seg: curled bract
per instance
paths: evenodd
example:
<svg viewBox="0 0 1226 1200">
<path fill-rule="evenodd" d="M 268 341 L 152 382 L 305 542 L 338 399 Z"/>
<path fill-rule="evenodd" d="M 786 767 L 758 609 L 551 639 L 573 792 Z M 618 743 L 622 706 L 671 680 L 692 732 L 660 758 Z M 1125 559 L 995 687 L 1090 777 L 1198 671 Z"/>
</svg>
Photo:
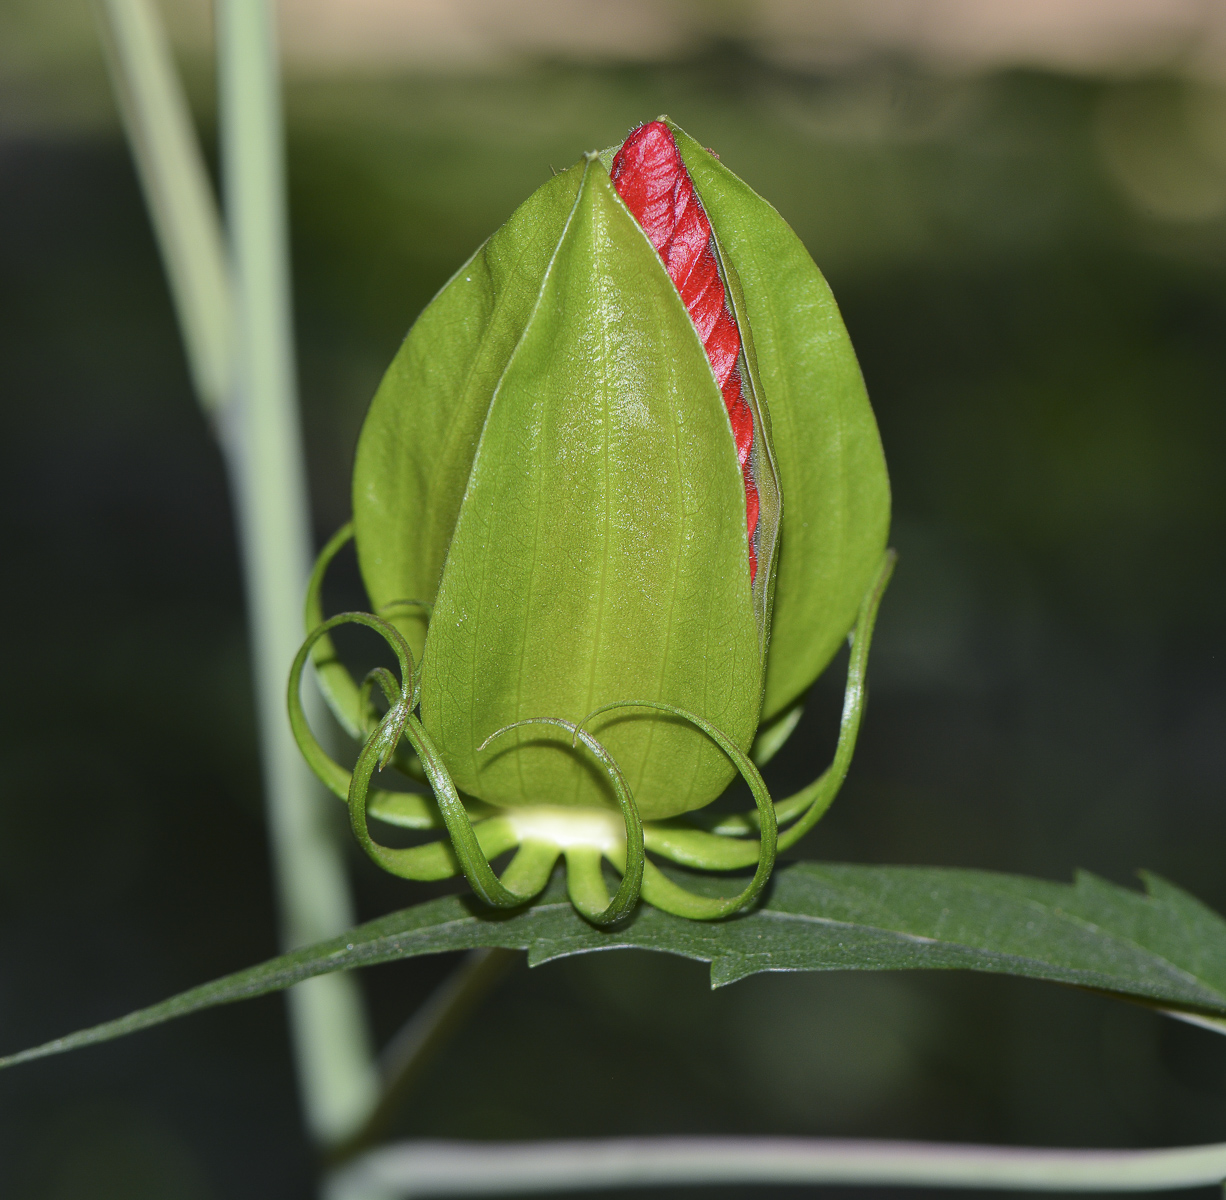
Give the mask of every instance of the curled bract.
<svg viewBox="0 0 1226 1200">
<path fill-rule="evenodd" d="M 826 809 L 845 773 L 858 726 L 869 637 L 893 558 L 884 553 L 890 497 L 880 443 L 852 348 L 826 284 L 801 244 L 775 210 L 665 118 L 549 180 L 474 254 L 422 313 L 385 376 L 362 429 L 354 471 L 354 521 L 323 550 L 307 601 L 308 637 L 290 677 L 290 718 L 315 773 L 348 802 L 354 833 L 380 865 L 406 878 L 436 879 L 462 871 L 482 899 L 498 907 L 521 903 L 541 889 L 562 855 L 576 908 L 600 924 L 622 919 L 640 898 L 688 917 L 722 917 L 752 902 L 769 876 L 777 847 L 798 839 Z M 835 766 L 796 798 L 773 805 L 757 769 L 792 731 L 805 691 L 855 624 L 848 696 Z M 363 746 L 352 774 L 325 756 L 308 730 L 297 690 L 309 657 L 338 720 Z M 334 656 L 328 630 L 346 620 L 378 630 L 398 658 L 400 677 L 382 669 L 358 686 Z M 352 535 L 373 611 L 323 620 L 318 594 L 328 562 Z M 691 894 L 658 870 L 643 849 L 693 868 L 757 868 L 747 888 L 729 900 Z M 392 850 L 370 836 L 369 818 L 413 828 L 446 828 L 449 840 Z M 755 795 L 754 814 L 703 821 L 703 810 L 739 773 Z M 428 795 L 371 789 L 375 769 L 396 766 L 430 786 Z M 489 861 L 514 847 L 518 850 L 500 878 Z M 623 875 L 610 899 L 601 860 Z M 796 821 L 777 840 L 777 820 Z"/>
</svg>

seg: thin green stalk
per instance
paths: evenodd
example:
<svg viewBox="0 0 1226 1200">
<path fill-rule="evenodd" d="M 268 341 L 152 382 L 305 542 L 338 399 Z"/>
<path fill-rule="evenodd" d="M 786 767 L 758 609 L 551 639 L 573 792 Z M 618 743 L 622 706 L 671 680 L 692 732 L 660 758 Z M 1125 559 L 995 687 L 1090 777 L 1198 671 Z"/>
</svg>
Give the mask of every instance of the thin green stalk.
<svg viewBox="0 0 1226 1200">
<path fill-rule="evenodd" d="M 376 1143 L 387 1131 L 397 1111 L 425 1069 L 461 1028 L 472 1012 L 520 959 L 520 952 L 499 948 L 481 948 L 470 952 L 460 966 L 444 980 L 404 1024 L 380 1055 L 382 1090 L 379 1102 L 367 1121 L 347 1143 L 334 1149 L 330 1157 L 333 1163 L 344 1162 Z"/>
<path fill-rule="evenodd" d="M 331 805 L 296 749 L 284 707 L 284 686 L 301 636 L 300 609 L 310 570 L 309 511 L 296 399 L 280 96 L 273 11 L 269 0 L 220 0 L 217 11 L 223 174 L 235 289 L 235 390 L 221 420 L 221 437 L 229 460 L 241 529 L 265 783 L 275 871 L 281 898 L 284 943 L 291 948 L 338 934 L 353 924 L 344 866 L 330 827 Z M 326 1144 L 341 1140 L 362 1122 L 374 1104 L 378 1084 L 356 981 L 338 975 L 295 988 L 288 995 L 306 1120 L 317 1139 Z"/>
<path fill-rule="evenodd" d="M 221 410 L 230 392 L 232 314 L 231 291 L 220 219 L 189 109 L 160 19 L 150 0 L 95 0 L 95 8 L 113 85 L 166 271 L 184 341 L 194 386 L 203 407 L 211 414 Z"/>
<path fill-rule="evenodd" d="M 1093 1192 L 1137 1192 L 1187 1189 L 1216 1185 L 1226 1178 L 1226 1144 L 1144 1151 L 1087 1151 L 868 1140 L 692 1137 L 509 1143 L 421 1142 L 390 1145 L 368 1153 L 333 1176 L 324 1195 L 330 1200 L 347 1187 L 364 1186 L 400 1200 L 423 1197 L 607 1190 L 640 1187 L 754 1184 L 809 1186 L 820 1184 L 963 1188 L 1028 1191 Z"/>
<path fill-rule="evenodd" d="M 231 65 L 223 84 L 228 168 L 236 228 L 236 279 L 231 280 L 220 219 L 186 100 L 157 11 L 148 0 L 98 0 L 96 11 L 118 101 L 170 283 L 196 391 L 205 411 L 218 418 L 242 527 L 260 708 L 262 748 L 286 941 L 290 947 L 340 933 L 353 922 L 347 887 L 312 781 L 294 751 L 280 702 L 281 680 L 293 653 L 308 558 L 307 505 L 294 397 L 275 61 L 263 5 L 237 5 L 226 26 Z M 308 1122 L 321 1139 L 338 1139 L 361 1121 L 374 1100 L 374 1073 L 355 982 L 316 980 L 289 995 Z"/>
<path fill-rule="evenodd" d="M 205 411 L 218 419 L 242 527 L 265 778 L 286 948 L 335 935 L 352 925 L 352 911 L 343 868 L 330 833 L 328 805 L 288 740 L 280 692 L 298 637 L 300 600 L 307 574 L 308 510 L 296 408 L 279 103 L 273 28 L 267 3 L 221 3 L 218 11 L 223 141 L 234 263 L 233 280 L 216 200 L 162 23 L 150 0 L 96 0 L 96 11 L 112 81 L 166 270 L 197 395 Z M 375 1109 L 377 1080 L 356 981 L 340 974 L 303 983 L 288 994 L 307 1123 L 320 1141 L 330 1146 L 351 1137 Z"/>
</svg>

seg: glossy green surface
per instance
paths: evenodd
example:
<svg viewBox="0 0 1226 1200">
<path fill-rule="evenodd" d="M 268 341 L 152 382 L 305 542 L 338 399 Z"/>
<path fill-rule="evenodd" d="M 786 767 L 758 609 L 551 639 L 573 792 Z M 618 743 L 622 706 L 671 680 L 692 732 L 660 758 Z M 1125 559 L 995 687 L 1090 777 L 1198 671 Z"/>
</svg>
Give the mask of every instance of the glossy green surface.
<svg viewBox="0 0 1226 1200">
<path fill-rule="evenodd" d="M 376 610 L 400 599 L 434 600 L 494 387 L 523 332 L 567 217 L 573 207 L 583 172 L 579 165 L 547 182 L 466 262 L 418 318 L 385 375 L 367 415 L 358 444 L 353 477 L 353 513 L 362 577 Z M 424 646 L 426 619 L 419 613 L 397 613 L 394 622 L 406 636 L 418 662 Z"/>
<path fill-rule="evenodd" d="M 741 324 L 769 416 L 782 497 L 782 523 L 762 718 L 767 722 L 791 706 L 825 667 L 851 626 L 885 548 L 890 516 L 890 491 L 882 447 L 855 353 L 830 288 L 803 244 L 777 211 L 698 143 L 670 122 L 681 153 L 718 238 L 722 254 L 736 272 L 747 318 Z"/>
<path fill-rule="evenodd" d="M 723 401 L 695 330 L 658 257 L 595 160 L 588 158 L 538 191 L 452 281 L 414 328 L 377 397 L 363 431 L 354 478 L 355 518 L 360 561 L 376 610 L 406 597 L 435 603 L 422 654 L 421 717 L 460 790 L 497 805 L 611 806 L 608 778 L 572 747 L 569 735 L 546 727 L 517 731 L 483 753 L 477 749 L 494 732 L 515 722 L 552 717 L 579 723 L 596 708 L 627 701 L 659 701 L 695 712 L 747 750 L 756 729 L 762 688 L 761 611 L 755 613 L 748 572 L 743 490 Z M 707 805 L 732 779 L 733 765 L 700 731 L 655 711 L 625 710 L 599 716 L 589 728 L 616 759 L 646 820 Z M 413 614 L 396 620 L 421 645 L 420 622 Z"/>
</svg>

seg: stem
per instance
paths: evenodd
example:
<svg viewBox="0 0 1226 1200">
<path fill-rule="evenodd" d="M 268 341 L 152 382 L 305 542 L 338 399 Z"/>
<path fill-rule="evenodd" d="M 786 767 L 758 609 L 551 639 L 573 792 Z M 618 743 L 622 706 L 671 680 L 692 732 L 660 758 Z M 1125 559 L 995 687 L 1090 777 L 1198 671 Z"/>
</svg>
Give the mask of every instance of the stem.
<svg viewBox="0 0 1226 1200">
<path fill-rule="evenodd" d="M 96 11 L 118 101 L 167 272 L 197 395 L 205 411 L 218 418 L 243 538 L 265 778 L 286 945 L 292 947 L 342 932 L 353 920 L 341 862 L 327 830 L 315 787 L 292 746 L 281 702 L 282 680 L 292 659 L 308 562 L 307 504 L 295 403 L 282 174 L 280 117 L 270 18 L 263 4 L 229 4 L 221 12 L 225 151 L 234 232 L 236 279 L 231 281 L 217 206 L 164 30 L 149 0 L 98 0 Z M 374 1075 L 356 983 L 340 978 L 312 981 L 289 994 L 307 1121 L 317 1137 L 338 1139 L 359 1123 L 373 1102 Z"/>
<path fill-rule="evenodd" d="M 295 947 L 338 934 L 352 925 L 353 916 L 342 859 L 330 829 L 331 806 L 295 747 L 284 706 L 284 688 L 301 633 L 300 609 L 310 570 L 309 512 L 296 400 L 281 115 L 273 14 L 269 0 L 221 0 L 217 12 L 223 168 L 235 287 L 235 389 L 219 428 L 237 502 L 246 581 L 266 797 L 285 946 Z M 314 1137 L 326 1144 L 343 1138 L 364 1119 L 375 1101 L 376 1080 L 357 982 L 339 975 L 298 986 L 289 993 L 290 1016 L 306 1119 Z"/>
<path fill-rule="evenodd" d="M 119 107 L 165 266 L 198 399 L 206 412 L 216 418 L 236 500 L 244 552 L 266 795 L 286 949 L 334 936 L 352 925 L 351 904 L 340 857 L 331 836 L 322 795 L 292 745 L 281 700 L 282 683 L 296 648 L 300 601 L 309 570 L 308 508 L 295 394 L 280 111 L 273 26 L 267 3 L 222 2 L 218 11 L 223 147 L 235 273 L 232 281 L 220 216 L 164 28 L 150 0 L 96 0 L 96 14 Z M 376 1110 L 377 1081 L 356 980 L 340 973 L 308 981 L 289 991 L 292 1030 L 307 1125 L 326 1146 L 354 1140 L 395 1098 L 388 1095 Z M 397 1094 L 448 1026 L 460 1018 L 466 992 L 479 992 L 488 969 L 449 988 L 421 1019 L 435 1027 L 390 1075 L 389 1088 Z"/>
<path fill-rule="evenodd" d="M 470 952 L 458 968 L 444 980 L 404 1024 L 380 1055 L 382 1090 L 378 1104 L 362 1127 L 342 1145 L 336 1147 L 330 1157 L 333 1163 L 344 1162 L 378 1141 L 385 1133 L 397 1110 L 428 1065 L 458 1031 L 477 1006 L 519 960 L 520 952 L 496 948 L 482 948 Z"/>
<path fill-rule="evenodd" d="M 230 391 L 232 313 L 231 294 L 221 226 L 205 163 L 162 25 L 149 0 L 95 0 L 95 11 L 114 89 L 166 271 L 183 338 L 195 390 L 206 412 L 220 411 Z"/>
<path fill-rule="evenodd" d="M 339 1188 L 359 1184 L 399 1199 L 433 1196 L 485 1195 L 641 1187 L 752 1184 L 800 1185 L 841 1184 L 1080 1192 L 1123 1192 L 1173 1190 L 1216 1185 L 1226 1176 L 1226 1144 L 1144 1151 L 1085 1151 L 866 1140 L 692 1137 L 509 1143 L 421 1142 L 395 1144 L 370 1152 L 333 1176 L 324 1196 L 339 1196 Z"/>
</svg>

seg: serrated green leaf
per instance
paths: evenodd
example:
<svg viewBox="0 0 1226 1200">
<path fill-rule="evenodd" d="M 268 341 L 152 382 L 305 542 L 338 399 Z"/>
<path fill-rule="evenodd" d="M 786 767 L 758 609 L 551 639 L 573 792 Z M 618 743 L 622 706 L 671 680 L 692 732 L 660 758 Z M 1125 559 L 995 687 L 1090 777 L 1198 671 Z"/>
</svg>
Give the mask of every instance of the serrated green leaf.
<svg viewBox="0 0 1226 1200">
<path fill-rule="evenodd" d="M 493 914 L 468 897 L 439 898 L 362 925 L 340 938 L 286 954 L 109 1022 L 1 1059 L 0 1068 L 112 1039 L 200 1010 L 284 989 L 315 975 L 421 955 L 485 947 L 525 949 L 532 966 L 577 953 L 624 948 L 655 950 L 709 962 L 714 987 L 763 971 L 921 969 L 960 969 L 1014 975 L 1075 985 L 1212 1021 L 1226 1017 L 1226 921 L 1178 887 L 1145 873 L 1146 894 L 1122 888 L 1082 872 L 1072 885 L 971 870 L 801 863 L 778 872 L 766 902 L 754 912 L 719 923 L 696 923 L 643 905 L 620 929 L 598 930 L 578 916 L 557 880 L 536 904 L 509 915 Z M 687 876 L 687 885 L 699 891 L 720 889 L 723 882 Z"/>
<path fill-rule="evenodd" d="M 782 523 L 762 721 L 768 722 L 792 705 L 826 666 L 853 623 L 860 600 L 870 584 L 886 544 L 890 510 L 889 484 L 881 443 L 855 353 L 830 288 L 798 237 L 773 207 L 683 131 L 669 121 L 686 166 L 719 239 L 721 250 L 736 271 L 748 318 L 745 329 L 768 410 L 782 497 Z"/>
</svg>

